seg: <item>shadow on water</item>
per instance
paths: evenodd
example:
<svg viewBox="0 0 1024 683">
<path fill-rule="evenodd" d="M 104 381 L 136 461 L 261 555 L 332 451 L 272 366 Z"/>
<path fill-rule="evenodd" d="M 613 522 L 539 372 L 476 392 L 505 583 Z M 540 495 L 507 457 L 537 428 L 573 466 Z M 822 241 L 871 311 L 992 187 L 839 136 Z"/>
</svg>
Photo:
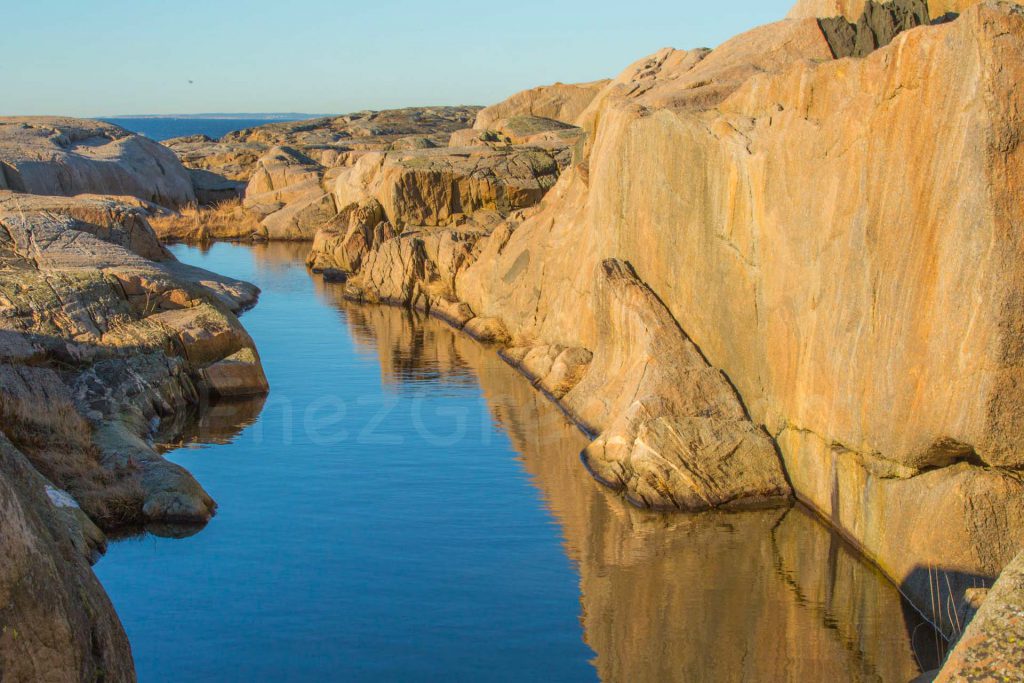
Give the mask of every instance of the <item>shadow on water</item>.
<svg viewBox="0 0 1024 683">
<path fill-rule="evenodd" d="M 730 513 L 658 514 L 637 510 L 590 478 L 576 457 L 587 441 L 559 410 L 489 349 L 432 319 L 392 307 L 356 305 L 341 299 L 341 287 L 313 278 L 314 296 L 337 312 L 356 356 L 379 367 L 382 389 L 397 396 L 481 392 L 492 426 L 506 435 L 519 466 L 535 489 L 533 495 L 555 522 L 554 529 L 578 579 L 578 618 L 596 676 L 605 681 L 906 681 L 940 663 L 934 632 L 877 570 L 803 507 Z M 248 426 L 266 418 L 261 400 L 212 404 L 177 425 L 170 425 L 164 447 L 229 443 Z M 307 246 L 275 243 L 250 247 L 257 271 L 282 272 L 300 268 Z M 329 628 L 333 617 L 306 611 L 301 617 L 312 635 Z M 369 513 L 361 504 L 354 514 L 390 518 L 404 514 L 391 508 Z M 264 360 L 290 350 L 260 345 Z M 369 658 L 385 656 L 360 647 L 352 651 Z M 344 368 L 309 368 L 309 372 L 345 372 Z M 510 574 L 501 580 L 513 586 L 524 578 Z M 470 521 L 452 520 L 452 535 Z M 530 634 L 541 643 L 552 636 L 541 631 Z M 494 541 L 479 538 L 484 548 Z"/>
</svg>

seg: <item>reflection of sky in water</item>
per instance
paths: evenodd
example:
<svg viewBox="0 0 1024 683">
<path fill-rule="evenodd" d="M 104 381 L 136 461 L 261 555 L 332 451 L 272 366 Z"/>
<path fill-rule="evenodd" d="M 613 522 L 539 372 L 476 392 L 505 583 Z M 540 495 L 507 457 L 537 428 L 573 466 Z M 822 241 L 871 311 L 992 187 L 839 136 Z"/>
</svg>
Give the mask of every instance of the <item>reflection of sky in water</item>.
<svg viewBox="0 0 1024 683">
<path fill-rule="evenodd" d="M 208 443 L 170 454 L 191 471 L 220 503 L 219 515 L 199 534 L 180 540 L 148 536 L 115 544 L 96 568 L 128 630 L 142 680 L 302 679 L 503 680 L 907 680 L 916 669 L 907 634 L 917 623 L 907 616 L 894 588 L 800 509 L 725 515 L 652 515 L 633 510 L 589 479 L 576 456 L 586 441 L 555 408 L 488 350 L 432 320 L 418 321 L 397 308 L 352 306 L 339 300 L 337 287 L 310 278 L 301 264 L 308 245 L 277 244 L 248 247 L 220 244 L 208 250 L 175 247 L 181 259 L 254 282 L 263 289 L 261 303 L 244 318 L 260 350 L 273 391 L 264 404 L 220 404 L 183 428 L 187 437 Z"/>
</svg>

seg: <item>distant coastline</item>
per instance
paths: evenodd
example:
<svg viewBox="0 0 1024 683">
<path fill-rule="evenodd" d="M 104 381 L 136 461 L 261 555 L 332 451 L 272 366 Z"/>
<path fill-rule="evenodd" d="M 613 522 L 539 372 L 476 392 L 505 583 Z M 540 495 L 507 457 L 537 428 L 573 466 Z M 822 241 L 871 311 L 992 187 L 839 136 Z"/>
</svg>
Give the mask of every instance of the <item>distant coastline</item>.
<svg viewBox="0 0 1024 683">
<path fill-rule="evenodd" d="M 288 113 L 205 113 L 183 114 L 146 114 L 101 116 L 95 117 L 102 120 L 115 119 L 199 119 L 222 120 L 226 119 L 241 120 L 288 121 L 311 119 L 331 116 L 331 114 L 315 113 L 287 112 Z"/>
<path fill-rule="evenodd" d="M 101 117 L 102 120 L 159 142 L 179 137 L 198 135 L 204 135 L 213 139 L 218 139 L 231 132 L 273 123 L 317 118 L 317 115 L 299 113 L 289 114 L 273 114 L 232 115 L 224 114 L 202 114 L 183 116 L 160 115 L 142 116 Z"/>
</svg>

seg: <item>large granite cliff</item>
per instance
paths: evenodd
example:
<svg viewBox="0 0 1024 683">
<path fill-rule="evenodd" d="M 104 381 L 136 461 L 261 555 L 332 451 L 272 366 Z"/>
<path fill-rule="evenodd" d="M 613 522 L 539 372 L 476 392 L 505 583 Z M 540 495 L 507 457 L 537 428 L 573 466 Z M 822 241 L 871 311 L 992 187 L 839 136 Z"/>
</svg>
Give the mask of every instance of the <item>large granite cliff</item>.
<svg viewBox="0 0 1024 683">
<path fill-rule="evenodd" d="M 569 123 L 582 129 L 570 165 L 537 207 L 526 207 L 481 232 L 441 225 L 405 226 L 356 193 L 346 217 L 363 238 L 355 262 L 334 243 L 319 238 L 310 262 L 346 271 L 350 296 L 427 309 L 476 336 L 505 344 L 505 356 L 555 398 L 597 438 L 583 454 L 592 471 L 642 505 L 685 507 L 767 502 L 782 471 L 795 493 L 876 561 L 910 598 L 952 633 L 954 609 L 932 610 L 930 605 L 956 604 L 968 587 L 994 579 L 1024 544 L 1020 375 L 1020 195 L 1024 178 L 1020 89 L 1024 55 L 1024 8 L 1006 2 L 841 7 L 856 34 L 845 46 L 881 45 L 846 59 L 820 9 L 801 2 L 788 20 L 755 29 L 712 50 L 664 50 L 632 66 L 600 89 Z M 527 115 L 541 89 L 513 97 L 501 115 Z M 760 428 L 773 447 L 755 447 Z M 726 382 L 707 381 L 720 369 Z M 859 22 L 872 32 L 859 39 Z"/>
</svg>

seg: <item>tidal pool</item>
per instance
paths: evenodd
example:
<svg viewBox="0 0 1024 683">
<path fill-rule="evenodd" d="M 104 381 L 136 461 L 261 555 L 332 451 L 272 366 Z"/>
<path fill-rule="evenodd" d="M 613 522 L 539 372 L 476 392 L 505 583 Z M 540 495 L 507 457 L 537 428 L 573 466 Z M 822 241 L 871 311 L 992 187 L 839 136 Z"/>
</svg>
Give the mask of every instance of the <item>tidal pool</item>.
<svg viewBox="0 0 1024 683">
<path fill-rule="evenodd" d="M 179 246 L 172 250 L 183 261 L 253 282 L 264 290 L 259 305 L 243 316 L 260 352 L 273 391 L 264 400 L 214 405 L 188 421 L 166 456 L 188 468 L 219 503 L 218 515 L 198 533 L 179 538 L 147 534 L 116 542 L 96 568 L 128 632 L 141 681 L 310 680 L 509 681 L 905 681 L 936 664 L 934 633 L 903 602 L 894 586 L 802 507 L 731 514 L 653 514 L 636 510 L 592 480 L 577 458 L 586 438 L 494 352 L 439 323 L 398 309 L 352 305 L 302 266 L 308 244 L 235 245 L 217 244 L 207 249 Z"/>
</svg>

